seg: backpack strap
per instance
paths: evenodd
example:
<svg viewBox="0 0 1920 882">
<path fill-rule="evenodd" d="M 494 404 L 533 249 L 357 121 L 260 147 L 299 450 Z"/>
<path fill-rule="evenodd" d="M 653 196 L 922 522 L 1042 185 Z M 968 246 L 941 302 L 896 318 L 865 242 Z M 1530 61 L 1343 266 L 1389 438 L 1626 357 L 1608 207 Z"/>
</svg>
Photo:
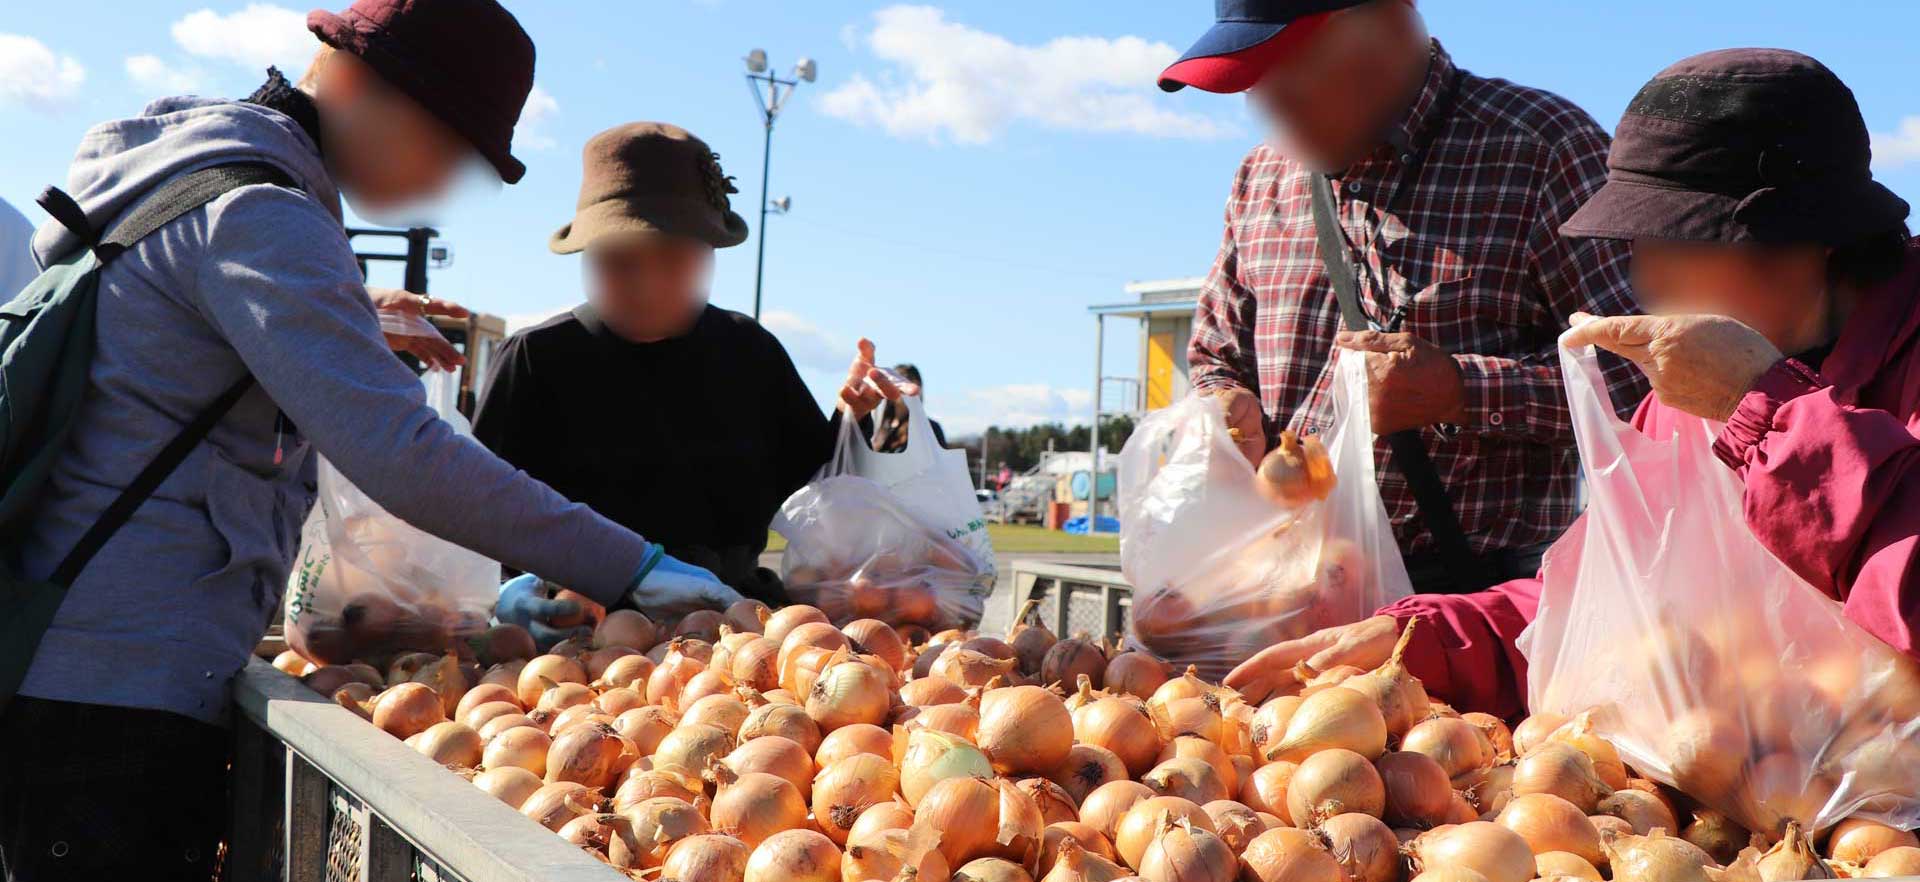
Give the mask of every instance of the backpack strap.
<svg viewBox="0 0 1920 882">
<path fill-rule="evenodd" d="M 231 190 L 250 185 L 269 184 L 292 187 L 295 183 L 285 172 L 268 163 L 250 162 L 214 166 L 176 177 L 145 196 L 103 237 L 90 221 L 81 207 L 70 195 L 55 187 L 46 187 L 35 201 L 93 252 L 102 265 L 109 263 L 140 240 L 170 222 Z"/>
</svg>

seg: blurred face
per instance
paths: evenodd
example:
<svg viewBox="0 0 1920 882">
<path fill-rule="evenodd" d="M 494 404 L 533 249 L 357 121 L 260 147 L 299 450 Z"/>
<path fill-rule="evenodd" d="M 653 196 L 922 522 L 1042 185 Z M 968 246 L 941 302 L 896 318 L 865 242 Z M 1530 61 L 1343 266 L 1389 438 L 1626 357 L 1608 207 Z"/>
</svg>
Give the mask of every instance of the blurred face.
<svg viewBox="0 0 1920 882">
<path fill-rule="evenodd" d="M 1318 32 L 1277 64 L 1248 94 L 1254 109 L 1274 126 L 1279 150 L 1314 171 L 1333 174 L 1360 160 L 1379 145 L 1382 131 L 1406 108 L 1408 67 L 1418 63 L 1420 74 L 1425 71 L 1427 37 L 1418 17 L 1402 0 L 1388 0 L 1335 13 Z"/>
<path fill-rule="evenodd" d="M 591 243 L 585 255 L 590 301 L 608 324 L 624 336 L 642 342 L 676 336 L 689 328 L 707 304 L 715 249 L 705 242 L 674 236 L 655 235 L 639 237 L 604 237 Z"/>
<path fill-rule="evenodd" d="M 1632 277 L 1635 293 L 1642 307 L 1652 314 L 1715 314 L 1739 319 L 1785 349 L 1812 326 L 1826 321 L 1828 249 L 1816 244 L 1767 246 L 1640 239 L 1633 244 Z"/>
<path fill-rule="evenodd" d="M 319 73 L 314 97 L 324 119 L 327 161 L 338 184 L 362 213 L 390 211 L 437 198 L 446 192 L 459 170 L 472 164 L 477 155 L 465 139 L 409 97 L 389 85 L 357 58 L 342 52 L 330 56 Z"/>
</svg>

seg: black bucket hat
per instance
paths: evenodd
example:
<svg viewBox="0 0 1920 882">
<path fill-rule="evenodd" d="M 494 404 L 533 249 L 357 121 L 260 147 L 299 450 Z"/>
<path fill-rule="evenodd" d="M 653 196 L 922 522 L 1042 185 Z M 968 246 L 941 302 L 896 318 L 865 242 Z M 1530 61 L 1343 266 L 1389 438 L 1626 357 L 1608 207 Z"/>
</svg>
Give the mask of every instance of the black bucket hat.
<svg viewBox="0 0 1920 882">
<path fill-rule="evenodd" d="M 1870 137 L 1851 90 L 1825 66 L 1803 54 L 1777 49 L 1729 49 L 1693 56 L 1665 69 L 1639 91 L 1617 127 L 1609 157 L 1607 182 L 1560 229 L 1568 237 L 1733 242 L 1814 242 L 1841 246 L 1893 227 L 1908 217 L 1909 205 L 1871 177 Z"/>
</svg>

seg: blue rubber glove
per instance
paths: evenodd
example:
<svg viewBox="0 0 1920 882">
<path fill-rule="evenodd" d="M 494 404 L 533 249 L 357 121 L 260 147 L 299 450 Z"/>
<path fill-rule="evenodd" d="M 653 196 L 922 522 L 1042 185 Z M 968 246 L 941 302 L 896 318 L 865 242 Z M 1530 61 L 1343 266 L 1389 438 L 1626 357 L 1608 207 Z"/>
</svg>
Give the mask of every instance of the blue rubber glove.
<svg viewBox="0 0 1920 882">
<path fill-rule="evenodd" d="M 500 587 L 494 614 L 498 622 L 518 625 L 529 631 L 539 648 L 544 651 L 565 639 L 591 635 L 591 626 L 556 627 L 548 623 L 550 618 L 581 614 L 580 605 L 574 601 L 550 599 L 548 590 L 540 578 L 532 574 L 524 574 L 504 582 Z"/>
<path fill-rule="evenodd" d="M 655 619 L 671 619 L 699 609 L 721 610 L 745 598 L 707 569 L 684 562 L 666 554 L 661 545 L 652 546 L 634 577 L 629 592 L 629 601 L 642 612 Z"/>
</svg>

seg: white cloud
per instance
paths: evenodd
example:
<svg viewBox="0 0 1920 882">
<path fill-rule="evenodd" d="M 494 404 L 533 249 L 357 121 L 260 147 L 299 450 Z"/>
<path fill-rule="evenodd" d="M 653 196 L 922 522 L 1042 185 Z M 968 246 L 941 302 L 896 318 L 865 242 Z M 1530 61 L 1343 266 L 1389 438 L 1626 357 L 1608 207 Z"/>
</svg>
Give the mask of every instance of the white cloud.
<svg viewBox="0 0 1920 882">
<path fill-rule="evenodd" d="M 844 372 L 853 352 L 852 345 L 844 345 L 833 336 L 801 316 L 787 311 L 770 311 L 762 314 L 761 325 L 775 335 L 799 368 L 831 373 Z"/>
<path fill-rule="evenodd" d="M 929 403 L 929 413 L 942 422 L 950 437 L 977 434 L 989 426 L 1024 427 L 1042 423 L 1055 422 L 1070 425 L 1087 423 L 1091 407 L 1090 390 L 1074 387 L 1058 387 L 1040 383 L 1027 384 L 1011 384 L 962 390 L 950 396 L 939 396 L 939 387 L 934 387 Z"/>
<path fill-rule="evenodd" d="M 58 54 L 38 40 L 23 35 L 0 33 L 0 106 L 17 105 L 50 110 L 76 95 L 85 80 L 86 72 L 84 66 L 71 56 Z"/>
<path fill-rule="evenodd" d="M 124 61 L 124 69 L 128 77 L 143 89 L 156 94 L 189 94 L 201 89 L 201 75 L 197 69 L 178 67 L 155 55 L 142 54 L 127 57 Z"/>
<path fill-rule="evenodd" d="M 547 150 L 557 146 L 557 141 L 546 130 L 546 125 L 560 113 L 560 107 L 556 99 L 536 82 L 532 88 L 523 108 L 516 130 L 516 146 L 534 150 Z"/>
<path fill-rule="evenodd" d="M 1920 162 L 1920 116 L 1908 116 L 1903 119 L 1895 132 L 1873 132 L 1872 139 L 1873 163 L 1876 169 L 1886 170 Z"/>
<path fill-rule="evenodd" d="M 172 25 L 171 34 L 176 43 L 189 54 L 259 68 L 269 65 L 280 65 L 290 78 L 298 76 L 319 44 L 306 27 L 306 14 L 291 9 L 266 3 L 252 3 L 225 16 L 210 9 L 202 9 L 188 14 Z"/>
<path fill-rule="evenodd" d="M 1172 138 L 1212 138 L 1234 133 L 1234 126 L 1206 116 L 1169 109 L 1155 86 L 1155 76 L 1179 55 L 1171 45 L 1131 36 L 1115 38 L 1068 36 L 1029 46 L 949 20 L 941 9 L 927 6 L 895 5 L 878 11 L 864 44 L 892 68 L 877 80 L 858 73 L 821 98 L 826 113 L 858 124 L 878 127 L 896 137 L 938 140 L 944 137 L 970 144 L 989 142 L 1014 122 L 1027 122 L 1058 130 L 1123 133 Z"/>
</svg>

